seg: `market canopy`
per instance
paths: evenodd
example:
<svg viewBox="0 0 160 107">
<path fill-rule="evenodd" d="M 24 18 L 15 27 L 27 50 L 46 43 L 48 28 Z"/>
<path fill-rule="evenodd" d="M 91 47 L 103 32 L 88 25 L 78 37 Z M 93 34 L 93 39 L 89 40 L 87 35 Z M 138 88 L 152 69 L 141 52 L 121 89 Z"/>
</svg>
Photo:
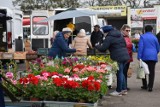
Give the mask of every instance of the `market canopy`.
<svg viewBox="0 0 160 107">
<path fill-rule="evenodd" d="M 98 14 L 99 12 L 94 11 L 90 10 L 69 10 L 62 12 L 58 14 L 51 16 L 44 20 L 43 20 L 39 22 L 43 22 L 55 20 L 59 20 L 71 18 L 78 17 L 86 16 L 90 16 Z"/>
</svg>

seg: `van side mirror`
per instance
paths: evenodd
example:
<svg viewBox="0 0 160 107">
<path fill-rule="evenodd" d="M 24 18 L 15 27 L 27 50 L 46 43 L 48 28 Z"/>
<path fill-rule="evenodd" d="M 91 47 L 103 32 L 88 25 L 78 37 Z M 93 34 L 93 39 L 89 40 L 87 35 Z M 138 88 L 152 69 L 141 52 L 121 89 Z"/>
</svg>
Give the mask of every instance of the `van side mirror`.
<svg viewBox="0 0 160 107">
<path fill-rule="evenodd" d="M 18 40 L 21 40 L 23 38 L 20 36 L 18 36 Z"/>
</svg>

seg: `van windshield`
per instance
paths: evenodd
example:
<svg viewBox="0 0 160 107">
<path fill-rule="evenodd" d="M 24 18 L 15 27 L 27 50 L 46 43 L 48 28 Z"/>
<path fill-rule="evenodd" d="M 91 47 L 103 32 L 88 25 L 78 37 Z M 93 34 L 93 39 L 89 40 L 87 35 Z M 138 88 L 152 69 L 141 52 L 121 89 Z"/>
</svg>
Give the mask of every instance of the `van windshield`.
<svg viewBox="0 0 160 107">
<path fill-rule="evenodd" d="M 76 17 L 75 20 L 76 29 L 79 31 L 81 29 L 85 29 L 87 35 L 90 35 L 91 33 L 91 18 L 88 16 L 84 16 L 80 17 Z"/>
<path fill-rule="evenodd" d="M 49 31 L 48 30 L 49 25 L 48 27 L 48 22 L 39 22 L 42 20 L 46 18 L 47 17 L 42 17 L 37 16 L 33 17 L 32 24 L 33 22 L 33 29 L 32 27 L 33 31 L 33 35 L 40 35 L 45 36 L 43 35 L 48 35 Z"/>
</svg>

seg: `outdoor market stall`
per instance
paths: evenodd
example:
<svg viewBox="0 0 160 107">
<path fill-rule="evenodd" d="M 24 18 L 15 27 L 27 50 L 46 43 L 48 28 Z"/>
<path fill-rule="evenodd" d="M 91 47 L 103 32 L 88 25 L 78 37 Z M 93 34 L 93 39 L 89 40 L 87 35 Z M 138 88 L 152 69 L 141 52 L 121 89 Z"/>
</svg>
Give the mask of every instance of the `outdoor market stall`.
<svg viewBox="0 0 160 107">
<path fill-rule="evenodd" d="M 74 104 L 79 103 L 85 103 L 86 105 L 87 106 L 92 107 L 96 107 L 97 102 L 101 97 L 107 93 L 107 80 L 106 76 L 111 73 L 116 71 L 117 69 L 117 63 L 113 61 L 108 57 L 110 56 L 89 56 L 87 57 L 70 57 L 59 59 L 55 59 L 44 57 L 46 58 L 39 58 L 30 62 L 29 67 L 31 69 L 29 69 L 19 78 L 18 79 L 15 71 L 11 69 L 9 71 L 11 72 L 4 72 L 4 70 L 1 71 L 3 71 L 5 76 L 14 83 L 14 84 L 25 92 L 21 97 L 20 93 L 15 90 L 14 87 L 4 83 L 3 85 L 6 85 L 10 91 L 14 93 L 15 95 L 23 98 L 24 99 L 19 102 L 15 103 L 11 103 L 11 101 L 6 101 L 7 106 L 8 105 L 13 105 L 11 104 L 18 105 L 22 105 L 39 104 L 44 104 L 50 107 L 52 107 L 56 103 L 58 107 L 60 104 L 67 105 L 63 107 L 73 107 Z M 34 99 L 39 100 L 38 102 L 32 101 L 30 101 Z M 66 104 L 71 103 L 68 105 Z"/>
</svg>

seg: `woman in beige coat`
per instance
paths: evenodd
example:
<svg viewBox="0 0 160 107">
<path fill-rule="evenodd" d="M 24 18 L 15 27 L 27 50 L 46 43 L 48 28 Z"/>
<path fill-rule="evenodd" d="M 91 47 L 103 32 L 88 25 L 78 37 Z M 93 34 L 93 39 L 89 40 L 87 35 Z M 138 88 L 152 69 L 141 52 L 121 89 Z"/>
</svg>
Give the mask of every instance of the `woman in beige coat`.
<svg viewBox="0 0 160 107">
<path fill-rule="evenodd" d="M 93 48 L 92 47 L 91 43 L 89 39 L 89 38 L 86 37 L 86 34 L 84 29 L 81 29 L 80 31 L 74 39 L 72 43 L 72 47 L 76 49 L 80 49 L 83 51 L 74 53 L 74 55 L 79 55 L 80 56 L 87 55 L 87 47 Z"/>
</svg>

